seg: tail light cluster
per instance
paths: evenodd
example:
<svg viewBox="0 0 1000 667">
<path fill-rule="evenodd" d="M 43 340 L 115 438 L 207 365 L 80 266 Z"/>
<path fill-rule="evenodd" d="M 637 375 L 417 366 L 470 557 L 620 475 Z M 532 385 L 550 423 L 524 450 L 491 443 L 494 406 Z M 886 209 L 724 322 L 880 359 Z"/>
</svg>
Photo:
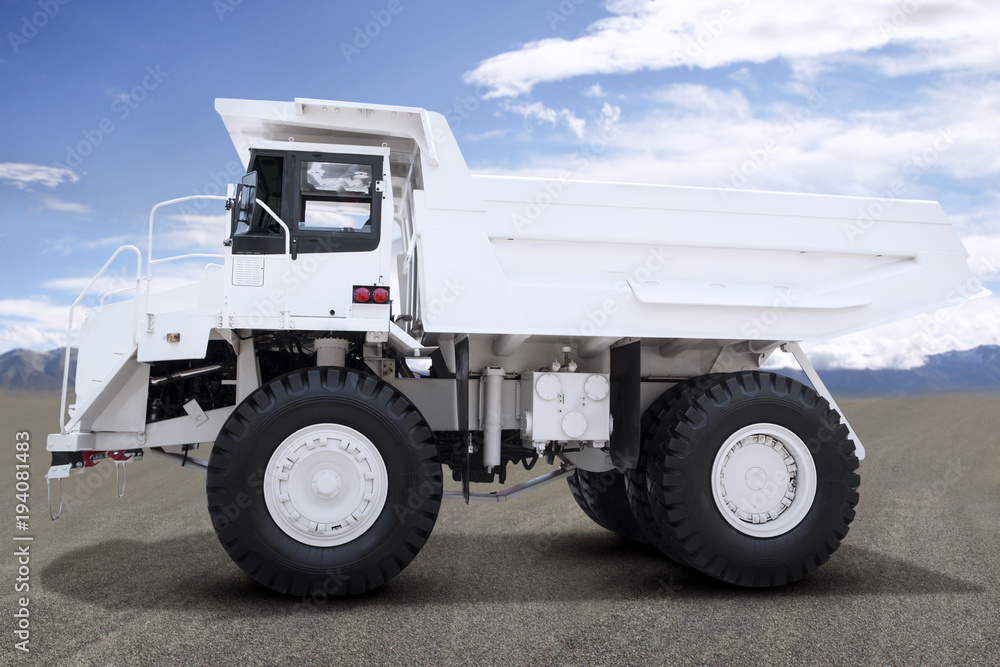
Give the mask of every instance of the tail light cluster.
<svg viewBox="0 0 1000 667">
<path fill-rule="evenodd" d="M 369 303 L 384 304 L 389 302 L 390 296 L 388 288 L 376 286 L 354 286 L 353 293 L 353 303 Z"/>
</svg>

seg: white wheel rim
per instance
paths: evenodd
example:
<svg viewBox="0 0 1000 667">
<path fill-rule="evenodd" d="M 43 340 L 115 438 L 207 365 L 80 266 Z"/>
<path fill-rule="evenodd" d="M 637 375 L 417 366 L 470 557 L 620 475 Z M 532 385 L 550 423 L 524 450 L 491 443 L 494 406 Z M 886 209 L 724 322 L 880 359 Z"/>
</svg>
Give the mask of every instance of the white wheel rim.
<svg viewBox="0 0 1000 667">
<path fill-rule="evenodd" d="M 317 424 L 298 430 L 279 444 L 269 461 L 264 480 L 264 498 L 271 517 L 284 533 L 301 543 L 324 547 L 340 545 L 352 541 L 367 531 L 380 515 L 387 497 L 388 477 L 384 462 L 377 448 L 368 438 L 352 428 L 337 424 Z"/>
<path fill-rule="evenodd" d="M 728 523 L 744 534 L 756 537 L 773 537 L 787 533 L 802 521 L 812 506 L 817 490 L 817 476 L 815 463 L 805 443 L 789 429 L 774 424 L 760 423 L 745 427 L 732 434 L 719 449 L 712 470 L 712 491 L 717 508 Z"/>
</svg>

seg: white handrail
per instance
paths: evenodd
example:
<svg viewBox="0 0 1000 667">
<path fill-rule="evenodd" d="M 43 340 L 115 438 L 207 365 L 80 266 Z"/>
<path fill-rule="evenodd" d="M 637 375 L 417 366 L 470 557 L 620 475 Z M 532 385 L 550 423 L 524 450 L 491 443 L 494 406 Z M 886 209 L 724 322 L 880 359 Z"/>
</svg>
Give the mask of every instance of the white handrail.
<svg viewBox="0 0 1000 667">
<path fill-rule="evenodd" d="M 148 264 L 157 264 L 194 258 L 202 258 L 225 259 L 225 254 L 201 253 L 190 253 L 188 254 L 181 255 L 155 260 L 151 260 Z"/>
<path fill-rule="evenodd" d="M 68 389 L 68 380 L 70 364 L 73 323 L 74 312 L 76 307 L 97 281 L 123 251 L 130 251 L 135 253 L 137 257 L 136 292 L 135 303 L 136 312 L 133 324 L 133 344 L 135 344 L 135 328 L 138 316 L 139 287 L 141 283 L 142 271 L 141 253 L 137 247 L 130 245 L 119 247 L 112 256 L 79 295 L 70 307 L 67 330 L 64 363 L 63 382 L 61 396 L 61 405 L 59 421 L 61 433 L 65 434 L 69 419 L 65 420 Z"/>
<path fill-rule="evenodd" d="M 147 255 L 147 270 L 146 277 L 151 279 L 151 269 L 152 265 L 175 259 L 203 256 L 216 258 L 220 255 L 202 254 L 193 254 L 159 260 L 152 260 L 154 219 L 155 213 L 160 207 L 197 199 L 229 201 L 229 197 L 218 195 L 192 195 L 161 202 L 153 206 L 150 212 Z M 290 254 L 290 230 L 286 223 L 267 205 L 262 201 L 256 198 L 256 203 L 262 207 L 279 225 L 285 233 L 285 255 Z"/>
<path fill-rule="evenodd" d="M 100 306 L 104 306 L 106 298 L 113 295 L 118 294 L 134 289 L 134 287 L 127 287 L 116 290 L 112 290 L 107 292 L 102 295 L 100 302 Z"/>
<path fill-rule="evenodd" d="M 229 197 L 218 195 L 191 195 L 184 197 L 178 198 L 158 203 L 152 207 L 149 218 L 149 226 L 147 256 L 147 278 L 151 278 L 151 267 L 153 263 L 152 256 L 154 219 L 155 213 L 160 207 L 197 199 L 228 201 Z"/>
<path fill-rule="evenodd" d="M 281 227 L 285 233 L 285 255 L 290 255 L 290 230 L 284 221 L 274 213 L 272 209 L 259 199 L 255 200 Z"/>
</svg>

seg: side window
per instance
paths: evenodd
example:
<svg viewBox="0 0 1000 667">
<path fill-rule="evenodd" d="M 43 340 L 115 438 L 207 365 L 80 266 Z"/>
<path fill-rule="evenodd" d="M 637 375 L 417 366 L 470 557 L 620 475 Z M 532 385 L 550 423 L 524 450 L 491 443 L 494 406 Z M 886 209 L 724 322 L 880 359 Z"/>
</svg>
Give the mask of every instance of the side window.
<svg viewBox="0 0 1000 667">
<path fill-rule="evenodd" d="M 360 234 L 373 234 L 372 218 L 373 174 L 371 165 L 303 160 L 300 165 L 299 181 L 301 201 L 298 230 Z"/>
<path fill-rule="evenodd" d="M 282 186 L 284 159 L 280 156 L 257 155 L 250 170 L 258 173 L 258 186 L 257 197 L 280 216 L 281 214 Z M 255 214 L 249 228 L 235 230 L 237 234 L 246 233 L 266 235 L 282 235 L 283 233 L 278 223 L 260 207 L 257 207 Z"/>
</svg>

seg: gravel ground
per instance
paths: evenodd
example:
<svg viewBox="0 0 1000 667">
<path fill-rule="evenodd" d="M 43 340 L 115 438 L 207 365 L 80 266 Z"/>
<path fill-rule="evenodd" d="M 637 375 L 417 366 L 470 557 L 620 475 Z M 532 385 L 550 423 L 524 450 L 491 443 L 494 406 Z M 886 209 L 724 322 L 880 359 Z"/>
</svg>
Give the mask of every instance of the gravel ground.
<svg viewBox="0 0 1000 667">
<path fill-rule="evenodd" d="M 205 506 L 204 476 L 153 458 L 129 466 L 126 498 L 114 498 L 114 468 L 108 462 L 66 483 L 64 518 L 52 523 L 46 516 L 44 474 L 49 462 L 43 445 L 57 410 L 52 398 L 0 397 L 4 451 L 1 512 L 7 545 L 2 563 L 6 628 L 13 629 L 18 595 L 11 591 L 18 574 L 12 535 L 30 535 L 30 654 L 16 651 L 12 631 L 4 634 L 2 663 L 97 665 L 432 664 L 831 664 L 1000 664 L 1000 398 L 993 396 L 847 402 L 843 407 L 867 447 L 858 515 L 843 546 L 816 574 L 799 583 L 772 590 L 745 590 L 723 585 L 665 559 L 651 549 L 635 547 L 591 523 L 576 506 L 563 481 L 500 505 L 446 503 L 429 543 L 406 571 L 380 590 L 360 598 L 322 602 L 281 597 L 255 584 L 229 560 L 212 531 Z M 17 431 L 31 432 L 32 494 L 29 531 L 14 530 L 14 436 Z"/>
</svg>

